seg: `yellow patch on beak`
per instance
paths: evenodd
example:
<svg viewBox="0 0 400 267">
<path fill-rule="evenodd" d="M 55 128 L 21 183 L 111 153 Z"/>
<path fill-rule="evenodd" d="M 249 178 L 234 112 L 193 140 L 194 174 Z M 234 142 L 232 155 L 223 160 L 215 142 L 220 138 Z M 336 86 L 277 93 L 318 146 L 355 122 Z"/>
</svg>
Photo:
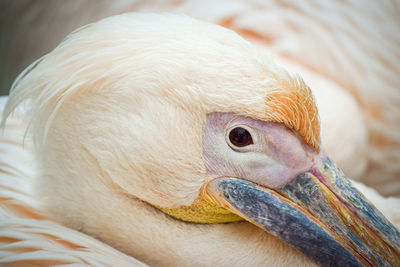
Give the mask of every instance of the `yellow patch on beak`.
<svg viewBox="0 0 400 267">
<path fill-rule="evenodd" d="M 227 223 L 232 222 L 243 221 L 244 219 L 228 210 L 222 207 L 205 194 L 201 194 L 190 206 L 184 206 L 177 208 L 166 208 L 156 207 L 165 213 L 177 219 L 188 222 L 207 224 L 216 223 Z"/>
</svg>

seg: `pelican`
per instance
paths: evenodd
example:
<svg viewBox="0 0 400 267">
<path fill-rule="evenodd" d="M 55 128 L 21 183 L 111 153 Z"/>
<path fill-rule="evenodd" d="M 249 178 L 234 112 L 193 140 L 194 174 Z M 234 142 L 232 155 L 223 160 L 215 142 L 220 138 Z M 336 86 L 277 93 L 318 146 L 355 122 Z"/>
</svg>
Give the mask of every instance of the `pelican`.
<svg viewBox="0 0 400 267">
<path fill-rule="evenodd" d="M 300 77 L 285 71 L 259 50 L 230 30 L 183 16 L 163 14 L 128 13 L 104 19 L 76 30 L 51 52 L 38 60 L 21 73 L 14 84 L 4 113 L 3 122 L 24 101 L 30 101 L 30 130 L 34 143 L 37 168 L 34 191 L 42 211 L 48 218 L 89 235 L 147 264 L 186 266 L 192 265 L 225 266 L 261 265 L 272 266 L 394 266 L 400 265 L 400 233 L 347 179 L 326 154 L 321 146 L 318 112 L 310 89 Z"/>
</svg>

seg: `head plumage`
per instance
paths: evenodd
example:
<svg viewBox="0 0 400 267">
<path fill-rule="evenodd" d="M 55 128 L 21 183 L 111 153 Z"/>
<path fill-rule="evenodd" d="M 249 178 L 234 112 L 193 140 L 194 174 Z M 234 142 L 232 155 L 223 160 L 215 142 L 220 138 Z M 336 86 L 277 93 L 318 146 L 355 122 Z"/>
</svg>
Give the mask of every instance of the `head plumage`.
<svg viewBox="0 0 400 267">
<path fill-rule="evenodd" d="M 320 149 L 320 126 L 317 108 L 311 90 L 300 77 L 295 76 L 288 79 L 276 79 L 280 87 L 268 92 L 265 98 L 266 104 L 265 119 L 283 123 L 288 127 L 298 132 L 305 142 L 318 152 Z"/>
</svg>

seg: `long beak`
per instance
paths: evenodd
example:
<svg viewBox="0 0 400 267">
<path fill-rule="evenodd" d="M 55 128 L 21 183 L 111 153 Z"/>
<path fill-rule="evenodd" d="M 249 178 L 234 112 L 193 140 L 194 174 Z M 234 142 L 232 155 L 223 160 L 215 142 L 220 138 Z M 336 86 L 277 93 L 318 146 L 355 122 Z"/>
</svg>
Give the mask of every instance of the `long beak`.
<svg viewBox="0 0 400 267">
<path fill-rule="evenodd" d="M 330 159 L 326 157 L 319 165 L 299 175 L 284 187 L 277 189 L 269 189 L 241 179 L 233 178 L 219 178 L 210 182 L 207 187 L 207 193 L 222 206 L 252 223 L 262 228 L 291 245 L 322 266 L 400 266 L 400 233 L 360 192 L 356 190 L 336 167 Z"/>
</svg>

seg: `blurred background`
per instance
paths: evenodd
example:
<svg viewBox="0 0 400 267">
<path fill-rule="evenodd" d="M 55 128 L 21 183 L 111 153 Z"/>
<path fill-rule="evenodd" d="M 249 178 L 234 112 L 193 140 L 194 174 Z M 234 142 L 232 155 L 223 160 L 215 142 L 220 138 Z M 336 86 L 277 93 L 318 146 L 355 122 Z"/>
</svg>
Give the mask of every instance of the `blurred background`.
<svg viewBox="0 0 400 267">
<path fill-rule="evenodd" d="M 81 26 L 112 15 L 133 11 L 182 13 L 199 19 L 219 24 L 235 31 L 270 54 L 274 59 L 292 71 L 298 72 L 312 88 L 317 100 L 322 122 L 322 141 L 328 153 L 333 155 L 334 159 L 347 175 L 373 187 L 386 196 L 400 196 L 400 9 L 400 1 L 295 1 L 273 0 L 269 1 L 251 0 L 219 0 L 165 0 L 161 1 L 119 0 L 108 1 L 94 0 L 17 0 L 1 0 L 0 8 L 0 95 L 7 95 L 11 86 L 17 75 L 31 63 L 52 50 L 68 33 Z"/>
</svg>

